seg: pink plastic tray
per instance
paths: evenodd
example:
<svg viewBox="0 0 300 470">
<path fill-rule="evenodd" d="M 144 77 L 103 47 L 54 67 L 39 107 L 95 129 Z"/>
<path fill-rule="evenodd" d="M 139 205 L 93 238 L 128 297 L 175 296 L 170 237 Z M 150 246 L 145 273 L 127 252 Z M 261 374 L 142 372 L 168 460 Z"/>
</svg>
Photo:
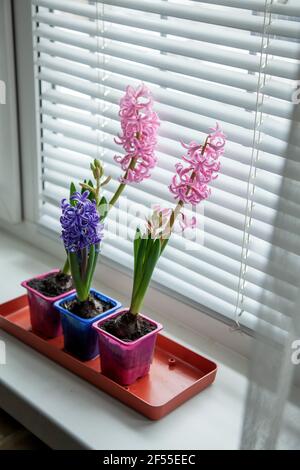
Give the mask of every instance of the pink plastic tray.
<svg viewBox="0 0 300 470">
<path fill-rule="evenodd" d="M 45 339 L 38 336 L 31 331 L 30 317 L 27 296 L 25 295 L 0 305 L 0 327 L 49 358 L 61 365 L 132 408 L 151 419 L 158 420 L 201 391 L 213 382 L 216 376 L 217 365 L 213 362 L 170 339 L 159 333 L 157 341 L 154 358 L 149 375 L 138 380 L 130 386 L 121 386 L 108 378 L 101 373 L 101 366 L 99 358 L 86 362 L 82 362 L 63 351 L 63 336 L 52 339 Z"/>
</svg>

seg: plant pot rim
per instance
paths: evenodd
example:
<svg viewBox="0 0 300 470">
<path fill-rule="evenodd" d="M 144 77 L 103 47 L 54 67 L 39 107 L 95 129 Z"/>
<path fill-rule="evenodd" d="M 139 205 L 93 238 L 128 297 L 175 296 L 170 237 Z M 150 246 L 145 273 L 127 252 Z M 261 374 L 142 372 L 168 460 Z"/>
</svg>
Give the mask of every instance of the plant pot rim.
<svg viewBox="0 0 300 470">
<path fill-rule="evenodd" d="M 28 281 L 29 282 L 36 279 L 41 279 L 45 277 L 50 274 L 57 273 L 61 270 L 57 268 L 51 270 L 36 276 L 30 278 L 22 282 L 21 281 L 21 286 L 33 293 L 37 296 L 41 298 L 46 301 L 54 303 L 54 302 L 58 301 L 64 297 L 71 294 L 75 292 L 75 289 L 71 289 L 71 290 L 54 297 L 50 297 L 43 294 L 28 285 Z"/>
<path fill-rule="evenodd" d="M 98 333 L 110 338 L 126 347 L 131 347 L 137 344 L 146 338 L 158 333 L 163 329 L 163 325 L 150 318 L 143 314 L 138 313 L 142 318 L 148 321 L 156 326 L 156 329 L 137 339 L 136 340 L 127 342 L 122 340 L 100 328 L 100 325 L 106 321 L 115 317 L 123 314 L 129 310 L 127 307 L 126 309 L 120 310 L 109 315 L 102 319 L 95 321 L 92 326 Z"/>
<path fill-rule="evenodd" d="M 105 311 L 94 317 L 89 319 L 85 319 L 67 310 L 61 303 L 69 301 L 76 297 L 76 291 L 70 293 L 62 299 L 58 300 L 54 303 L 54 307 L 58 309 L 61 314 L 69 316 L 74 319 L 85 324 L 92 324 L 96 321 L 99 321 L 103 315 L 108 316 L 110 311 L 113 310 L 112 314 L 122 306 L 120 302 L 115 299 L 110 297 L 95 289 L 91 288 L 90 291 L 91 293 L 95 293 L 102 299 L 110 302 L 115 304 L 109 310 Z"/>
</svg>

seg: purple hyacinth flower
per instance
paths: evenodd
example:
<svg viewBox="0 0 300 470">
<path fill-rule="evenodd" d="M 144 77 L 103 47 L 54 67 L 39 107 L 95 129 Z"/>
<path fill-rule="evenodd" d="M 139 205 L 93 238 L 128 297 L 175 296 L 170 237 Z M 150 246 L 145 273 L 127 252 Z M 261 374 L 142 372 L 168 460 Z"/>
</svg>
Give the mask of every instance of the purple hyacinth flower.
<svg viewBox="0 0 300 470">
<path fill-rule="evenodd" d="M 100 243 L 103 238 L 103 224 L 101 224 L 95 201 L 90 201 L 88 198 L 90 192 L 86 191 L 82 194 L 77 192 L 72 195 L 70 199 L 76 203 L 72 205 L 64 198 L 61 203 L 62 213 L 60 220 L 62 228 L 62 237 L 65 248 L 68 252 L 77 252 L 86 247 Z"/>
</svg>

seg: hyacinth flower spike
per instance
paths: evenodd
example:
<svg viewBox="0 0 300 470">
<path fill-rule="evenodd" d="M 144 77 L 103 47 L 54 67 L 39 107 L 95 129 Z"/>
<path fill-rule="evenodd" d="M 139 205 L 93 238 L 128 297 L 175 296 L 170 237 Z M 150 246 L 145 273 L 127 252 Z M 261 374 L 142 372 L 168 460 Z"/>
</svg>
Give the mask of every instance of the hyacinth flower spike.
<svg viewBox="0 0 300 470">
<path fill-rule="evenodd" d="M 139 183 L 151 176 L 151 170 L 156 166 L 157 160 L 155 154 L 155 149 L 157 142 L 157 133 L 159 125 L 159 121 L 158 116 L 153 109 L 153 99 L 150 90 L 143 84 L 135 89 L 130 86 L 127 87 L 126 92 L 120 103 L 120 110 L 119 114 L 121 122 L 122 134 L 114 141 L 123 147 L 125 155 L 121 156 L 115 156 L 115 160 L 121 167 L 125 174 L 120 179 L 120 184 L 110 202 L 111 206 L 115 204 L 128 183 Z"/>
<path fill-rule="evenodd" d="M 140 183 L 151 176 L 151 172 L 155 167 L 157 163 L 157 159 L 155 153 L 155 149 L 157 142 L 157 132 L 160 125 L 158 115 L 153 109 L 153 98 L 149 89 L 143 83 L 135 89 L 131 86 L 127 86 L 125 94 L 120 101 L 120 109 L 119 114 L 122 132 L 115 140 L 117 144 L 122 146 L 125 153 L 122 157 L 117 155 L 113 158 L 121 167 L 124 173 L 119 179 L 120 183 L 116 191 L 108 203 L 103 197 L 100 202 L 101 212 L 101 221 L 107 216 L 110 209 L 114 206 L 126 187 L 127 184 Z M 93 188 L 88 184 L 81 184 L 82 187 L 92 192 Z"/>
<path fill-rule="evenodd" d="M 220 128 L 218 122 L 216 128 L 212 128 L 210 133 L 207 137 L 204 144 L 198 144 L 193 141 L 189 145 L 181 144 L 188 152 L 182 158 L 186 165 L 179 163 L 175 165 L 176 172 L 169 187 L 170 191 L 178 201 L 176 206 L 170 219 L 170 231 L 171 231 L 178 216 L 181 215 L 183 224 L 189 226 L 193 225 L 193 218 L 190 223 L 182 211 L 184 204 L 190 204 L 194 207 L 210 196 L 211 190 L 208 185 L 217 178 L 220 168 L 220 158 L 224 153 L 226 141 L 226 137 Z M 163 241 L 163 250 L 168 242 L 168 237 Z"/>
<path fill-rule="evenodd" d="M 169 241 L 172 232 L 175 228 L 176 221 L 178 222 L 179 230 L 183 231 L 189 228 L 196 228 L 196 217 L 188 219 L 183 210 L 185 204 L 191 204 L 195 206 L 209 197 L 211 191 L 208 186 L 218 175 L 220 168 L 220 158 L 224 152 L 226 138 L 218 124 L 207 137 L 203 145 L 195 142 L 183 146 L 187 151 L 183 158 L 184 164 L 180 163 L 176 165 L 176 172 L 169 187 L 170 191 L 178 201 L 175 209 L 163 209 L 158 206 L 155 207 L 152 216 L 147 222 L 146 233 L 142 234 L 138 228 L 134 243 L 134 278 L 130 309 L 127 315 L 131 316 L 132 324 L 137 324 L 137 319 L 154 270 L 158 261 Z"/>
</svg>

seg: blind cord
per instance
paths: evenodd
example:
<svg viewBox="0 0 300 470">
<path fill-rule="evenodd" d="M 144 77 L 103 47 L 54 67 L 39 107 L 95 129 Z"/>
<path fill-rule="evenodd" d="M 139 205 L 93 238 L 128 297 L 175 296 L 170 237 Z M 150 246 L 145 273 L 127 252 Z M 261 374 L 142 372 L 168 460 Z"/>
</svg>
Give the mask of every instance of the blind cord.
<svg viewBox="0 0 300 470">
<path fill-rule="evenodd" d="M 246 282 L 246 276 L 250 251 L 251 233 L 250 233 L 254 204 L 254 196 L 256 183 L 257 169 L 257 162 L 260 156 L 259 145 L 261 141 L 261 129 L 263 122 L 263 106 L 265 97 L 264 90 L 267 76 L 266 71 L 266 67 L 268 63 L 268 56 L 269 58 L 268 48 L 270 41 L 269 29 L 272 22 L 272 18 L 271 7 L 274 0 L 265 0 L 265 4 L 263 28 L 260 55 L 260 64 L 257 85 L 257 95 L 255 115 L 254 126 L 252 151 L 247 188 L 247 197 L 242 247 L 238 289 L 234 317 L 234 323 L 231 329 L 235 331 L 240 329 L 240 319 L 244 312 L 243 303 L 244 305 Z"/>
</svg>

